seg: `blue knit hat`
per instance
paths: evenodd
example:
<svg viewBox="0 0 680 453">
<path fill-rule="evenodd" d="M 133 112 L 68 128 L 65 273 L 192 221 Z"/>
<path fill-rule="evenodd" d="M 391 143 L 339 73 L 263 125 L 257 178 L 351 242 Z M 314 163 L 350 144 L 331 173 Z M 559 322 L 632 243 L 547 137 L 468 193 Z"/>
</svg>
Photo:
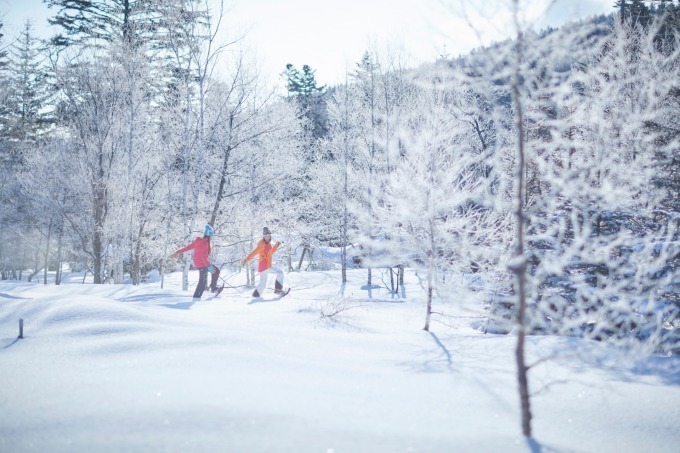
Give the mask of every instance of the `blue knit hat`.
<svg viewBox="0 0 680 453">
<path fill-rule="evenodd" d="M 212 226 L 208 224 L 205 227 L 204 232 L 204 236 L 209 236 L 209 237 L 214 235 L 214 230 Z"/>
</svg>

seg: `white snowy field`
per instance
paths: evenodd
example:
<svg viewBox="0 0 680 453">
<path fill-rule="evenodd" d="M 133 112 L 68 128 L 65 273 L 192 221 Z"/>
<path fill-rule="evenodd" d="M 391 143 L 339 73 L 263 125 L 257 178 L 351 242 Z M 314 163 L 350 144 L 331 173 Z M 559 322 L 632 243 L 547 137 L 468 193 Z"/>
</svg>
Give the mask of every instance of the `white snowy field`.
<svg viewBox="0 0 680 453">
<path fill-rule="evenodd" d="M 422 330 L 425 321 L 424 294 L 419 277 L 407 270 L 404 292 L 399 298 L 380 288 L 365 289 L 365 270 L 352 270 L 349 283 L 342 289 L 339 272 L 286 273 L 286 284 L 294 289 L 282 300 L 253 301 L 248 288 L 226 289 L 218 300 L 191 301 L 197 274 L 190 273 L 190 291 L 181 291 L 180 273 L 169 275 L 162 290 L 157 282 L 138 286 L 81 284 L 77 277 L 59 286 L 20 282 L 0 282 L 0 452 L 528 452 L 680 452 L 680 359 L 676 357 L 637 357 L 604 343 L 546 336 L 528 337 L 529 360 L 551 357 L 530 370 L 534 437 L 529 441 L 521 435 L 514 355 L 515 337 L 484 334 L 476 329 L 484 319 L 481 310 L 463 309 L 461 302 L 447 304 L 445 322 L 433 322 L 430 333 Z M 19 319 L 24 319 L 24 339 L 17 339 Z M 227 278 L 232 285 L 242 285 L 242 274 Z M 333 318 L 322 318 L 334 308 L 345 310 Z M 373 281 L 382 280 L 377 270 Z"/>
</svg>

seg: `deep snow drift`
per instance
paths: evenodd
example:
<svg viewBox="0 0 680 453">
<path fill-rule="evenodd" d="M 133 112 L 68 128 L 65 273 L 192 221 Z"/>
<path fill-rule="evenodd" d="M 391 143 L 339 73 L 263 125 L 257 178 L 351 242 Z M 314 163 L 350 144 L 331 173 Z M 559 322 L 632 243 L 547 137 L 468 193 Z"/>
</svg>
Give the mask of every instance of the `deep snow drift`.
<svg viewBox="0 0 680 453">
<path fill-rule="evenodd" d="M 294 289 L 283 299 L 273 301 L 271 287 L 262 300 L 252 299 L 239 274 L 227 276 L 234 288 L 226 288 L 218 300 L 191 301 L 197 275 L 191 272 L 189 292 L 180 290 L 180 274 L 169 275 L 162 290 L 158 282 L 138 286 L 81 284 L 78 277 L 59 286 L 7 281 L 0 283 L 0 451 L 5 452 L 335 452 L 642 452 L 676 452 L 680 441 L 680 360 L 676 357 L 634 358 L 629 352 L 598 342 L 543 336 L 528 337 L 529 362 L 550 357 L 530 370 L 534 439 L 527 441 L 521 434 L 514 356 L 515 336 L 488 335 L 477 331 L 485 313 L 454 300 L 443 307 L 447 314 L 427 332 L 422 330 L 425 318 L 424 293 L 417 274 L 407 270 L 404 291 L 397 296 L 380 287 L 365 288 L 366 271 L 352 270 L 348 285 L 341 287 L 339 271 L 286 273 L 286 284 Z M 24 319 L 24 339 L 17 339 L 19 319 Z"/>
</svg>

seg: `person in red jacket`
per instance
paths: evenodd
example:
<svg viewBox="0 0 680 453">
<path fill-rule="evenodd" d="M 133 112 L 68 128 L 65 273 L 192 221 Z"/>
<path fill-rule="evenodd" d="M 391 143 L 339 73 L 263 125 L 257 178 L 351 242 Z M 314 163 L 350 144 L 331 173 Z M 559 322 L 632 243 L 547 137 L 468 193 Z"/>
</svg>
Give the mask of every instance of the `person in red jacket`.
<svg viewBox="0 0 680 453">
<path fill-rule="evenodd" d="M 217 292 L 217 281 L 220 271 L 217 267 L 211 264 L 209 258 L 211 249 L 210 240 L 214 234 L 214 230 L 211 225 L 206 225 L 204 231 L 203 237 L 196 237 L 192 243 L 178 250 L 169 257 L 174 258 L 187 251 L 193 250 L 193 259 L 194 267 L 199 270 L 199 280 L 193 296 L 196 299 L 200 299 L 205 289 L 207 281 L 207 273 L 211 272 L 211 279 L 210 292 Z"/>
<path fill-rule="evenodd" d="M 281 244 L 278 240 L 272 247 L 271 242 L 271 231 L 266 227 L 263 228 L 263 239 L 259 241 L 256 247 L 245 259 L 241 261 L 241 265 L 244 265 L 257 255 L 259 258 L 258 271 L 260 275 L 260 280 L 258 285 L 253 293 L 253 297 L 260 297 L 266 286 L 267 280 L 270 272 L 276 272 L 275 291 L 276 294 L 283 294 L 283 283 L 284 275 L 281 269 L 272 266 L 272 256 Z"/>
</svg>

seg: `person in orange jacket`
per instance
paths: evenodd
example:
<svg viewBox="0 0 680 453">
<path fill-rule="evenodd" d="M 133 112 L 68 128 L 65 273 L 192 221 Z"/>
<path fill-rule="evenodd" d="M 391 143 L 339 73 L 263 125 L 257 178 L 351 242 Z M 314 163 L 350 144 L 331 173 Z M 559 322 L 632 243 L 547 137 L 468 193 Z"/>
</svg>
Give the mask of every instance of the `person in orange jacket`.
<svg viewBox="0 0 680 453">
<path fill-rule="evenodd" d="M 193 249 L 193 259 L 194 267 L 199 270 L 199 280 L 194 293 L 193 298 L 200 299 L 205 289 L 207 281 L 207 273 L 211 272 L 211 280 L 210 291 L 214 294 L 217 290 L 217 281 L 220 271 L 217 267 L 211 264 L 209 258 L 211 247 L 210 242 L 211 238 L 214 234 L 214 230 L 210 224 L 205 226 L 203 237 L 196 237 L 194 241 L 188 245 L 174 252 L 170 257 L 174 259 L 181 254 Z"/>
<path fill-rule="evenodd" d="M 259 258 L 258 271 L 260 275 L 260 280 L 258 285 L 253 293 L 253 297 L 260 297 L 266 286 L 268 277 L 270 272 L 276 272 L 275 291 L 277 295 L 283 294 L 283 285 L 284 275 L 281 269 L 272 266 L 272 256 L 277 250 L 282 243 L 278 240 L 272 247 L 271 242 L 271 231 L 266 227 L 263 228 L 263 239 L 259 241 L 256 247 L 245 259 L 241 261 L 241 265 L 243 266 L 257 255 Z"/>
</svg>

